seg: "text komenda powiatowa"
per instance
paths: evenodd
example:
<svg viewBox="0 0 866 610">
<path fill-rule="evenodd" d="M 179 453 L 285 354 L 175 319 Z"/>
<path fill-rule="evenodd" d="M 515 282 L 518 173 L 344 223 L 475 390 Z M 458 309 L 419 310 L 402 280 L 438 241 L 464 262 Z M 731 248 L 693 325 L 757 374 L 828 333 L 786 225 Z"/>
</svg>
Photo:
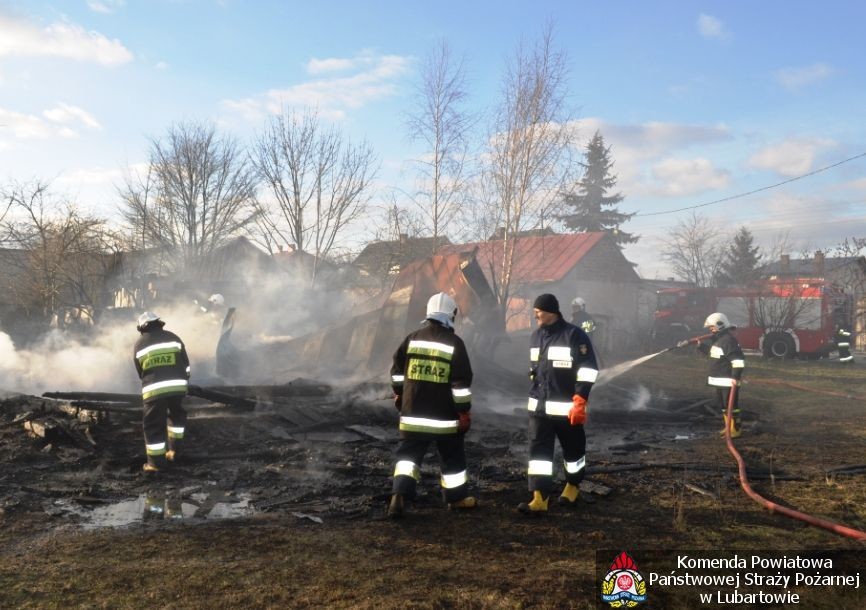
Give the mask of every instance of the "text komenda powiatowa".
<svg viewBox="0 0 866 610">
<path fill-rule="evenodd" d="M 726 598 L 733 595 L 740 601 L 763 602 L 764 597 L 771 596 L 776 601 L 775 595 L 787 595 L 787 601 L 797 603 L 797 594 L 787 591 L 783 593 L 743 593 L 736 590 L 742 587 L 754 587 L 786 589 L 790 587 L 845 587 L 859 589 L 860 579 L 859 572 L 854 574 L 832 574 L 834 568 L 832 559 L 795 556 L 765 557 L 757 555 L 741 556 L 736 554 L 730 557 L 719 557 L 713 558 L 678 555 L 676 568 L 667 573 L 649 572 L 648 585 L 697 588 L 706 587 L 734 589 L 733 593 L 718 592 L 720 602 L 732 601 Z M 705 570 L 729 572 L 720 574 L 703 574 Z M 750 599 L 739 599 L 745 595 Z"/>
</svg>

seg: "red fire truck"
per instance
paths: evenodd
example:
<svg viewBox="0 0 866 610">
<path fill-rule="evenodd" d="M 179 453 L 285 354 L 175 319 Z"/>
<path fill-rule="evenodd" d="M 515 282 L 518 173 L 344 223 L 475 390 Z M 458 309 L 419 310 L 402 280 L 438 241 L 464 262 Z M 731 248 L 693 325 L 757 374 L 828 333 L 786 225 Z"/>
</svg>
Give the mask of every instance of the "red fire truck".
<svg viewBox="0 0 866 610">
<path fill-rule="evenodd" d="M 723 312 L 737 329 L 734 333 L 743 349 L 760 351 L 765 357 L 787 359 L 799 355 L 810 358 L 826 357 L 834 347 L 834 334 L 837 322 L 850 328 L 852 301 L 838 286 L 821 279 L 797 278 L 762 280 L 745 287 L 713 288 L 672 288 L 658 291 L 652 334 L 655 345 L 667 348 L 678 341 L 703 333 L 702 323 L 711 312 Z"/>
</svg>

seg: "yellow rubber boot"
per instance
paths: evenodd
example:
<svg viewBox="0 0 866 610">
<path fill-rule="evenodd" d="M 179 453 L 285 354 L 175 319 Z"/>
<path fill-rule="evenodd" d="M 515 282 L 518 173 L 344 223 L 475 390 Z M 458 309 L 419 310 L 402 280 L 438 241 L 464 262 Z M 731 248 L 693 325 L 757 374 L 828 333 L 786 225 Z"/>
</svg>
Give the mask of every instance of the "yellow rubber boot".
<svg viewBox="0 0 866 610">
<path fill-rule="evenodd" d="M 559 498 L 558 503 L 565 506 L 574 506 L 577 502 L 579 494 L 579 487 L 567 482 Z"/>
<path fill-rule="evenodd" d="M 461 500 L 454 502 L 448 504 L 449 509 L 456 510 L 469 509 L 473 509 L 477 507 L 478 503 L 475 497 L 471 496 L 467 496 Z"/>
<path fill-rule="evenodd" d="M 518 505 L 518 509 L 521 513 L 528 514 L 546 514 L 548 507 L 548 499 L 543 496 L 541 492 L 537 490 L 533 492 L 533 499 L 527 503 L 521 503 Z"/>
<path fill-rule="evenodd" d="M 392 519 L 397 519 L 402 517 L 404 513 L 404 499 L 402 495 L 398 493 L 392 495 L 387 512 L 387 516 Z"/>
<path fill-rule="evenodd" d="M 730 426 L 731 438 L 737 438 L 742 435 L 741 429 L 737 425 L 736 420 L 730 421 L 726 413 L 723 416 L 725 426 L 719 433 L 720 437 L 725 437 L 726 431 Z"/>
</svg>

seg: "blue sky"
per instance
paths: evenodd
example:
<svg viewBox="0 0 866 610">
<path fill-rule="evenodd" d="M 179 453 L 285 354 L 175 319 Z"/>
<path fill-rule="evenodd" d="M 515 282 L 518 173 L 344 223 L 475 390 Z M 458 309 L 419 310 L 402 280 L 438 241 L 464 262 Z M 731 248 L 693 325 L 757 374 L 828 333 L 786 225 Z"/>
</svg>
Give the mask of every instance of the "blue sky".
<svg viewBox="0 0 866 610">
<path fill-rule="evenodd" d="M 465 56 L 472 109 L 484 112 L 495 106 L 506 59 L 521 39 L 532 42 L 549 22 L 553 24 L 558 46 L 568 54 L 570 100 L 584 141 L 599 128 L 610 146 L 624 199 L 620 210 L 645 214 L 688 207 L 775 184 L 866 152 L 866 37 L 866 2 L 675 2 L 451 2 L 298 2 L 215 0 L 66 0 L 53 2 L 0 0 L 0 183 L 41 177 L 97 213 L 112 215 L 116 207 L 114 192 L 125 167 L 145 162 L 149 138 L 161 136 L 172 123 L 190 119 L 215 121 L 220 128 L 247 142 L 279 105 L 318 106 L 321 115 L 339 123 L 353 138 L 366 138 L 383 161 L 378 179 L 383 191 L 406 180 L 407 161 L 419 152 L 405 139 L 402 117 L 411 110 L 420 61 L 437 41 L 445 38 L 454 52 Z M 847 236 L 866 236 L 866 156 L 814 176 L 700 210 L 726 231 L 746 224 L 765 246 L 785 231 L 799 250 L 830 249 Z M 655 253 L 660 240 L 684 213 L 635 217 L 625 228 L 644 237 L 626 252 L 645 277 L 668 275 Z"/>
</svg>

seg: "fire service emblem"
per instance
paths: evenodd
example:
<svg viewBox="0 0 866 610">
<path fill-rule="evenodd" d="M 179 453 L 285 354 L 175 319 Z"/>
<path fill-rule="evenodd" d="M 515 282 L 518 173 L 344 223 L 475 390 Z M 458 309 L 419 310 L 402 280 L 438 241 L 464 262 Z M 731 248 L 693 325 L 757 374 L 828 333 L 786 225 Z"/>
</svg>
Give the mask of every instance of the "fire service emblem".
<svg viewBox="0 0 866 610">
<path fill-rule="evenodd" d="M 607 574 L 604 578 L 602 584 L 602 600 L 614 608 L 620 608 L 625 607 L 632 608 L 646 601 L 646 582 L 638 571 L 638 567 L 634 560 L 624 551 L 614 559 Z"/>
</svg>

